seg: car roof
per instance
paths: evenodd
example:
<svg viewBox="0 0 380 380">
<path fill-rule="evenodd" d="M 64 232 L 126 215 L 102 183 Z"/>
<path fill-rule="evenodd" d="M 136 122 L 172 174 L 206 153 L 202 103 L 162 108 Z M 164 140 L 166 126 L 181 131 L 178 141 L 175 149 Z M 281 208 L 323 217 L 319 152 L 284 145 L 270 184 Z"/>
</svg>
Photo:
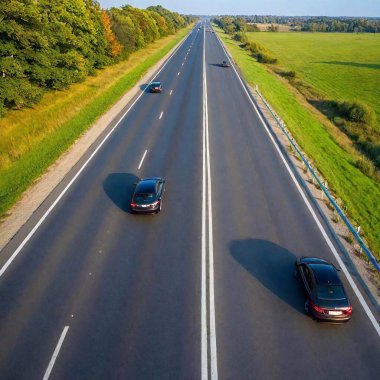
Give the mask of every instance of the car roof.
<svg viewBox="0 0 380 380">
<path fill-rule="evenodd" d="M 337 273 L 336 269 L 333 265 L 326 262 L 324 263 L 318 263 L 308 264 L 308 266 L 312 271 L 314 275 L 317 284 L 322 285 L 342 285 L 342 283 Z"/>
</svg>

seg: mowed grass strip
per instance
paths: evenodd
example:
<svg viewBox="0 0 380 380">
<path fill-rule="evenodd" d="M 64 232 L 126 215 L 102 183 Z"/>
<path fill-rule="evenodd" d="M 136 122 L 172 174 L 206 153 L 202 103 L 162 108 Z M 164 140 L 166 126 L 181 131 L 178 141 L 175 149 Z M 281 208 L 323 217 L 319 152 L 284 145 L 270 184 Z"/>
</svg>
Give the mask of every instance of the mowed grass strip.
<svg viewBox="0 0 380 380">
<path fill-rule="evenodd" d="M 147 70 L 168 53 L 189 31 L 191 26 L 180 31 L 175 35 L 169 36 L 154 42 L 146 48 L 132 54 L 128 60 L 98 71 L 96 76 L 87 78 L 84 82 L 72 85 L 68 90 L 46 93 L 41 102 L 33 108 L 9 111 L 5 118 L 0 119 L 0 216 L 4 216 L 7 211 L 20 197 L 23 192 L 89 127 L 147 72 Z"/>
<path fill-rule="evenodd" d="M 340 147 L 314 112 L 307 104 L 287 82 L 270 73 L 266 66 L 259 63 L 226 34 L 219 29 L 215 28 L 241 70 L 248 83 L 259 86 L 260 91 L 284 121 L 291 132 L 301 147 L 313 161 L 315 165 L 325 178 L 338 197 L 342 200 L 351 218 L 356 224 L 361 226 L 364 235 L 375 255 L 379 258 L 380 246 L 380 185 L 374 180 L 364 175 L 355 165 L 356 159 L 346 151 Z"/>
<path fill-rule="evenodd" d="M 361 34 L 343 33 L 269 33 L 251 32 L 246 34 L 250 41 L 258 42 L 270 50 L 274 57 L 278 59 L 279 66 L 295 71 L 298 77 L 313 87 L 326 98 L 341 101 L 348 101 L 359 100 L 368 105 L 374 110 L 377 116 L 377 125 L 380 129 L 380 34 L 365 33 Z"/>
</svg>

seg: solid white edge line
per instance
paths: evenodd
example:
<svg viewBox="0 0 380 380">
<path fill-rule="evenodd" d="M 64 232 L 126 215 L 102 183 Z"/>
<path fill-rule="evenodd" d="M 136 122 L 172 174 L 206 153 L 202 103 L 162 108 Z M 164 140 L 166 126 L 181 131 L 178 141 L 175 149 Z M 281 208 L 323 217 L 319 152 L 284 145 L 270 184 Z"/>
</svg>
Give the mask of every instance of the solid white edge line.
<svg viewBox="0 0 380 380">
<path fill-rule="evenodd" d="M 159 117 L 159 119 L 161 119 L 163 115 L 163 113 L 162 111 Z"/>
<path fill-rule="evenodd" d="M 146 149 L 142 157 L 142 158 L 138 167 L 138 169 L 139 171 L 141 167 L 147 153 L 147 151 Z"/>
<path fill-rule="evenodd" d="M 207 351 L 208 345 L 207 322 L 207 310 L 206 287 L 206 129 L 205 114 L 206 116 L 205 107 L 205 93 L 204 70 L 203 66 L 203 123 L 202 146 L 202 246 L 201 287 L 201 380 L 208 380 L 208 355 Z M 205 53 L 203 48 L 203 57 Z"/>
<path fill-rule="evenodd" d="M 380 338 L 380 327 L 377 321 L 357 286 L 351 276 L 348 270 L 334 246 L 332 242 L 318 218 L 305 194 L 294 175 L 278 145 L 271 134 L 266 124 L 262 118 L 256 106 L 248 92 L 233 63 L 230 59 L 225 47 L 218 36 L 219 43 L 225 52 L 228 60 L 230 61 L 231 65 L 251 103 L 265 129 L 277 151 L 287 170 L 301 195 L 305 203 L 325 240 L 341 268 L 359 301 Z"/>
<path fill-rule="evenodd" d="M 62 332 L 59 340 L 53 354 L 48 366 L 44 375 L 43 380 L 48 380 L 51 372 L 55 363 L 57 357 L 64 340 L 69 328 L 69 326 L 65 326 Z"/>
<path fill-rule="evenodd" d="M 189 33 L 178 46 L 168 58 L 162 66 L 155 74 L 147 85 L 143 89 L 140 94 L 126 111 L 115 125 L 107 135 L 103 139 L 98 146 L 87 160 L 78 171 L 77 173 L 68 184 L 62 191 L 57 198 L 40 219 L 18 247 L 6 262 L 0 270 L 0 279 L 4 273 L 9 266 L 17 256 L 18 254 L 33 235 L 57 204 L 67 191 L 72 185 L 82 172 L 106 141 L 113 132 L 118 126 L 122 120 L 132 108 L 144 93 L 146 89 L 150 84 L 158 75 L 165 67 L 171 59 L 177 52 L 191 34 Z"/>
</svg>

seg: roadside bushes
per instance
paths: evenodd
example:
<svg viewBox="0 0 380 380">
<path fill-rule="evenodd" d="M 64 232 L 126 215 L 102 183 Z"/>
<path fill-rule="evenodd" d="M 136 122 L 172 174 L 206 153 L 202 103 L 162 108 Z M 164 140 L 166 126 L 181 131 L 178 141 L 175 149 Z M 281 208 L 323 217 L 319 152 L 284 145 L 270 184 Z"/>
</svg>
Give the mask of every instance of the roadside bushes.
<svg viewBox="0 0 380 380">
<path fill-rule="evenodd" d="M 247 24 L 247 32 L 260 32 L 260 29 L 257 24 Z"/>
<path fill-rule="evenodd" d="M 281 71 L 277 72 L 283 77 L 287 78 L 289 80 L 294 80 L 296 77 L 296 72 L 293 70 L 289 71 Z"/>
<path fill-rule="evenodd" d="M 260 52 L 256 56 L 258 62 L 262 63 L 266 63 L 273 64 L 277 63 L 278 60 L 277 59 L 273 57 L 268 54 Z"/>
<path fill-rule="evenodd" d="M 345 102 L 330 101 L 331 107 L 327 110 L 333 115 L 332 120 L 336 126 L 340 128 L 355 144 L 360 151 L 378 168 L 380 168 L 380 131 L 371 127 L 376 124 L 376 117 L 374 111 L 368 106 L 358 101 L 343 101 Z M 357 163 L 357 167 L 365 174 L 370 176 L 373 175 L 373 169 L 370 168 L 369 162 L 365 161 Z"/>
<path fill-rule="evenodd" d="M 247 40 L 247 35 L 243 32 L 239 32 L 235 33 L 235 34 L 233 38 L 237 41 L 244 43 L 244 44 L 247 43 L 248 39 Z"/>
<path fill-rule="evenodd" d="M 345 101 L 337 104 L 338 109 L 340 116 L 350 121 L 372 125 L 374 124 L 375 120 L 375 115 L 373 110 L 365 104 L 358 101 L 354 101 L 350 102 Z"/>
<path fill-rule="evenodd" d="M 256 42 L 250 41 L 245 44 L 245 49 L 249 51 L 252 55 L 252 56 L 256 58 L 258 62 L 263 63 L 268 63 L 273 64 L 277 63 L 277 59 L 271 55 L 267 49 L 263 46 Z"/>
<path fill-rule="evenodd" d="M 375 170 L 373 164 L 367 159 L 363 158 L 359 158 L 356 162 L 356 166 L 361 172 L 369 177 L 373 177 L 375 174 Z"/>
</svg>

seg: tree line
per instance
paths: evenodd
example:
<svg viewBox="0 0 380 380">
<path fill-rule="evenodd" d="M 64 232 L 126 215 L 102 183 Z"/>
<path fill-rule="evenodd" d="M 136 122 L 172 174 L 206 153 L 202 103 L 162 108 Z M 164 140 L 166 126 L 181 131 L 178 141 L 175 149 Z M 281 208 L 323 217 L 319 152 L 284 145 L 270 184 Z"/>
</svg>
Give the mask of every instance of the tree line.
<svg viewBox="0 0 380 380">
<path fill-rule="evenodd" d="M 179 15 L 160 6 L 150 7 L 144 10 L 128 6 L 106 10 L 102 9 L 96 0 L 62 0 L 58 1 L 44 0 L 0 0 L 0 117 L 10 108 L 21 108 L 38 102 L 45 91 L 63 89 L 76 82 L 84 80 L 88 75 L 93 75 L 96 70 L 115 63 L 126 58 L 133 52 L 162 37 L 174 33 L 194 20 L 190 17 Z"/>
<path fill-rule="evenodd" d="M 340 17 L 294 16 L 269 16 L 255 15 L 253 16 L 240 16 L 234 17 L 228 16 L 224 16 L 216 18 L 226 32 L 231 34 L 240 30 L 236 26 L 236 20 L 239 20 L 239 23 L 246 23 L 246 31 L 260 31 L 258 27 L 254 25 L 258 23 L 272 24 L 273 26 L 267 31 L 279 31 L 273 24 L 281 24 L 288 25 L 292 28 L 298 27 L 298 30 L 314 32 L 337 32 L 360 33 L 375 33 L 380 32 L 380 18 L 362 18 Z"/>
</svg>

